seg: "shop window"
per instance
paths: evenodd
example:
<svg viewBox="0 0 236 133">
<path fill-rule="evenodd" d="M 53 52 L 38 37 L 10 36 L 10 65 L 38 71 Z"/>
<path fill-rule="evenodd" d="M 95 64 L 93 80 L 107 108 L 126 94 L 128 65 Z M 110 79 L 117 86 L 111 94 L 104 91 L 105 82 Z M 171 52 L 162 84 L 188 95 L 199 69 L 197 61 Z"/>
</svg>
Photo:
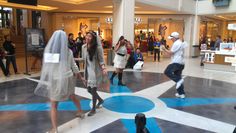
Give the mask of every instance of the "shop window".
<svg viewBox="0 0 236 133">
<path fill-rule="evenodd" d="M 11 12 L 11 9 L 10 8 L 0 7 L 0 28 L 10 28 L 10 18 L 11 14 L 10 16 Z"/>
</svg>

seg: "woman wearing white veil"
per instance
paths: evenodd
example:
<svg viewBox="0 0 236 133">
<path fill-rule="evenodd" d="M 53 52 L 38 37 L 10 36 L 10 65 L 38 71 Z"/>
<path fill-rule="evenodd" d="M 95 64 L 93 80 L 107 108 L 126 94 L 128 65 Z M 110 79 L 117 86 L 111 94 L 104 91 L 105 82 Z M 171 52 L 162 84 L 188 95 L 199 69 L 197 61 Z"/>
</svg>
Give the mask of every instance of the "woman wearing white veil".
<svg viewBox="0 0 236 133">
<path fill-rule="evenodd" d="M 65 32 L 61 30 L 59 30 L 54 32 L 51 38 L 46 46 L 44 53 L 44 58 L 43 65 L 41 73 L 40 81 L 35 90 L 35 94 L 41 96 L 47 97 L 50 99 L 51 105 L 51 120 L 53 128 L 50 132 L 57 132 L 57 106 L 59 101 L 64 101 L 68 99 L 69 98 L 74 102 L 78 109 L 78 113 L 75 115 L 83 119 L 84 115 L 83 113 L 82 113 L 79 100 L 77 100 L 74 93 L 75 89 L 75 75 L 80 78 L 82 79 L 81 74 L 80 76 L 79 70 L 73 58 L 72 51 L 69 50 L 67 45 L 68 43 L 67 37 Z"/>
<path fill-rule="evenodd" d="M 109 89 L 110 87 L 109 79 L 108 78 L 106 68 L 105 68 L 103 48 L 101 42 L 100 37 L 94 32 L 91 31 L 87 33 L 86 38 L 86 44 L 83 45 L 82 50 L 82 56 L 85 61 L 85 71 L 84 76 L 87 84 L 88 91 L 92 96 L 92 108 L 90 112 L 89 111 L 88 116 L 91 116 L 95 114 L 96 112 L 96 108 L 100 107 L 104 101 L 103 100 L 98 94 L 97 92 L 97 88 Z M 98 99 L 98 104 L 96 104 L 97 102 Z"/>
</svg>

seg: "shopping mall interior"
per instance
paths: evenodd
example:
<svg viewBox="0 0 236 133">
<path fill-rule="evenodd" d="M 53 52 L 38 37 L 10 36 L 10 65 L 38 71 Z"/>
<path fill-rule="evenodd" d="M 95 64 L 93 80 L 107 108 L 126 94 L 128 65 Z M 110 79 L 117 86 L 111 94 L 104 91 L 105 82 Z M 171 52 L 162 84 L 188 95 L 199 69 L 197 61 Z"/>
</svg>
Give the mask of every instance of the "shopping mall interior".
<svg viewBox="0 0 236 133">
<path fill-rule="evenodd" d="M 236 9 L 236 0 L 0 0 L 0 124 L 0 132 L 5 133 L 91 133 L 213 133 L 236 133 Z M 55 101 L 50 97 L 44 97 L 36 94 L 38 86 L 43 85 L 52 92 L 54 87 L 47 87 L 50 77 L 42 78 L 49 64 L 57 68 L 49 68 L 48 75 L 57 75 L 63 71 L 58 69 L 62 63 L 62 53 L 49 53 L 50 45 L 54 44 L 53 37 L 54 33 L 60 33 L 66 36 L 66 49 L 72 49 L 74 58 L 71 58 L 80 74 L 74 72 L 74 68 L 70 67 L 74 79 L 73 95 L 78 99 L 81 110 L 78 115 L 78 105 L 73 103 L 74 99 L 68 96 L 62 100 L 56 100 L 57 115 L 53 114 L 53 105 Z M 94 70 L 97 94 L 104 100 L 96 109 L 95 113 L 91 114 L 94 109 L 94 94 L 89 86 L 91 76 L 90 61 L 87 57 L 92 55 L 100 63 Z M 97 37 L 97 47 L 102 46 L 102 57 L 97 54 L 98 48 L 90 54 L 89 47 L 89 35 Z M 184 63 L 176 63 L 181 66 L 170 68 L 171 65 L 176 64 L 175 59 L 177 55 L 184 60 Z M 119 53 L 123 44 L 120 36 L 124 36 L 124 47 L 126 52 L 124 55 Z M 121 61 L 124 57 L 125 67 L 117 67 L 117 62 Z M 60 81 L 54 77 L 52 83 L 62 84 L 67 81 Z M 174 52 L 179 38 L 181 47 Z M 115 71 L 118 72 L 117 76 L 111 79 Z M 181 93 L 179 88 L 184 88 L 185 93 Z M 58 41 L 58 45 L 62 45 L 64 41 Z M 75 56 L 73 46 L 78 51 Z M 67 91 L 68 86 L 61 91 Z M 73 87 L 68 80 L 68 85 Z M 100 58 L 104 60 L 102 65 Z M 102 74 L 96 71 L 99 69 Z M 97 83 L 101 81 L 103 85 Z M 167 72 L 168 68 L 172 69 Z"/>
</svg>

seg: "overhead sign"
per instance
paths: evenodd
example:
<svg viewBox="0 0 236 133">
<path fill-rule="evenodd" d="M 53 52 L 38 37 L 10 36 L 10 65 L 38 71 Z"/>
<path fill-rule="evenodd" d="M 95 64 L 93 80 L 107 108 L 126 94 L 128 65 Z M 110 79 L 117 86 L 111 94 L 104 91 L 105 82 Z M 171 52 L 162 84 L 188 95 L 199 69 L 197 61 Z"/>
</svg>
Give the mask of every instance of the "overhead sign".
<svg viewBox="0 0 236 133">
<path fill-rule="evenodd" d="M 214 6 L 219 7 L 229 6 L 230 0 L 213 0 L 213 2 Z"/>
<path fill-rule="evenodd" d="M 228 30 L 236 30 L 236 24 L 228 24 Z"/>
</svg>

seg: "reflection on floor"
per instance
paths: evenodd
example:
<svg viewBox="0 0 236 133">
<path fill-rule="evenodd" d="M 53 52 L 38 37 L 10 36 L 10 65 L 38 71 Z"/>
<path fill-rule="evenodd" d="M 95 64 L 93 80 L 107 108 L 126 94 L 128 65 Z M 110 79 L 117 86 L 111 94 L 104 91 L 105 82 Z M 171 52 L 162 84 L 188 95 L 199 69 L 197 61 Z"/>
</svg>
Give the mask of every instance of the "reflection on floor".
<svg viewBox="0 0 236 133">
<path fill-rule="evenodd" d="M 162 74 L 161 73 L 141 72 L 124 72 L 124 80 L 127 86 L 123 87 L 117 86 L 117 79 L 115 79 L 114 85 L 111 85 L 110 92 L 100 89 L 102 96 L 106 97 L 105 100 L 104 107 L 98 111 L 97 116 L 90 118 L 87 117 L 79 122 L 83 127 L 76 126 L 75 126 L 65 132 L 80 132 L 84 133 L 88 132 L 99 133 L 135 133 L 135 126 L 133 116 L 141 110 L 147 115 L 147 128 L 153 133 L 183 133 L 187 132 L 196 133 L 204 133 L 217 132 L 232 133 L 236 124 L 236 112 L 233 108 L 236 103 L 236 97 L 235 84 L 214 80 L 192 77 L 189 76 L 185 77 L 185 87 L 187 98 L 185 99 L 178 99 L 174 97 L 175 91 L 175 84 Z M 1 123 L 0 132 L 5 133 L 42 133 L 47 131 L 51 128 L 49 112 L 50 106 L 47 99 L 40 97 L 34 95 L 33 91 L 37 83 L 26 79 L 21 79 L 0 83 L 0 125 Z M 64 101 L 59 106 L 59 115 L 58 119 L 60 127 L 59 130 L 63 131 L 64 122 L 70 125 L 75 117 L 76 109 L 71 101 Z M 78 97 L 81 101 L 82 108 L 84 112 L 88 112 L 90 108 L 90 102 L 89 95 L 82 93 L 82 84 L 79 80 L 77 84 L 79 96 Z M 104 113 L 104 119 L 98 119 L 99 113 L 103 115 Z M 99 122 L 101 127 L 97 126 L 95 122 Z M 84 127 L 93 127 L 89 129 L 82 128 Z M 105 122 L 110 118 L 111 122 Z M 205 123 L 209 123 L 209 125 L 204 125 Z"/>
</svg>

